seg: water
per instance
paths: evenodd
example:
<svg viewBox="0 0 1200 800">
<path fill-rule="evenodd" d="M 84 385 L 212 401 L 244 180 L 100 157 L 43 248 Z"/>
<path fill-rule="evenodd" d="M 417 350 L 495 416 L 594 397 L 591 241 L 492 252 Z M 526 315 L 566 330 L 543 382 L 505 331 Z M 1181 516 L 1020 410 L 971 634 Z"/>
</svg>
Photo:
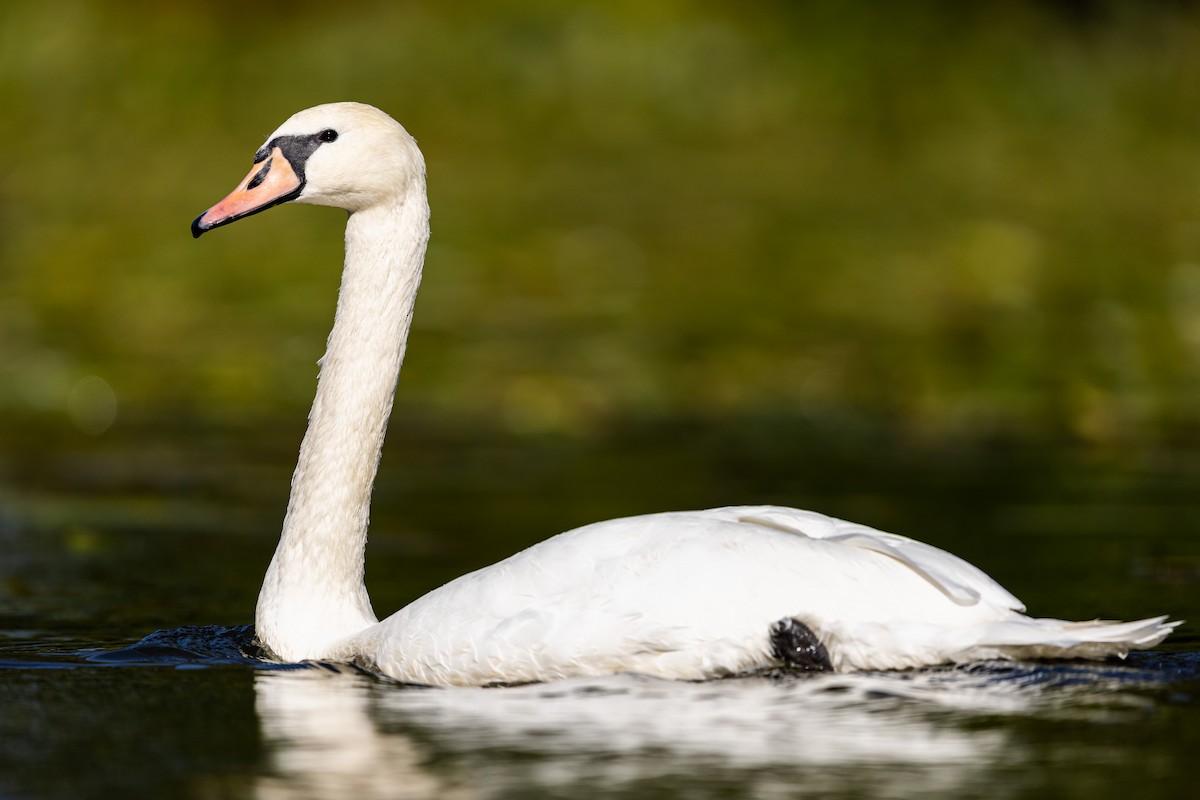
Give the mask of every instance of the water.
<svg viewBox="0 0 1200 800">
<path fill-rule="evenodd" d="M 885 674 L 750 677 L 707 683 L 671 683 L 632 675 L 501 689 L 425 689 L 339 665 L 275 665 L 256 659 L 248 627 L 257 587 L 274 543 L 296 430 L 143 429 L 120 438 L 72 442 L 30 435 L 30 447 L 14 446 L 0 495 L 0 798 L 158 797 L 385 798 L 463 797 L 1173 797 L 1194 795 L 1193 760 L 1200 747 L 1200 642 L 1193 622 L 1159 650 L 1112 664 L 989 664 Z M 1148 454 L 1135 463 L 1058 450 L 914 451 L 877 439 L 838 445 L 810 431 L 801 450 L 786 423 L 747 419 L 716 433 L 635 425 L 587 445 L 412 423 L 393 431 L 378 495 L 367 579 L 382 614 L 442 581 L 563 528 L 602 516 L 731 502 L 790 501 L 912 534 L 962 553 L 1000 579 L 1038 613 L 1082 617 L 1169 614 L 1200 620 L 1195 460 L 1183 454 Z"/>
</svg>

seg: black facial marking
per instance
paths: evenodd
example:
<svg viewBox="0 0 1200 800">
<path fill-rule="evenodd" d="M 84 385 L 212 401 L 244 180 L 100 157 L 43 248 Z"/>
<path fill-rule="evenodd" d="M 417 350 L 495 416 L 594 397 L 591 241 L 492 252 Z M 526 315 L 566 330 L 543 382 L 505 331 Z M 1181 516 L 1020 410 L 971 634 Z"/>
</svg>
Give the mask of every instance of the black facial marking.
<svg viewBox="0 0 1200 800">
<path fill-rule="evenodd" d="M 305 181 L 305 168 L 308 160 L 311 156 L 322 144 L 336 140 L 338 136 L 336 132 L 330 129 L 326 129 L 316 134 L 304 135 L 283 136 L 277 137 L 266 144 L 263 149 L 269 154 L 277 147 L 289 163 L 299 179 L 302 189 Z M 332 138 L 328 138 L 328 134 L 332 134 Z"/>
<path fill-rule="evenodd" d="M 781 661 L 788 667 L 802 671 L 832 671 L 833 667 L 826 650 L 811 629 L 794 618 L 784 618 L 772 624 L 769 633 L 773 656 Z"/>
<path fill-rule="evenodd" d="M 273 159 L 268 158 L 266 162 L 260 170 L 247 184 L 246 188 L 247 190 L 254 189 L 264 181 L 271 168 Z"/>
</svg>

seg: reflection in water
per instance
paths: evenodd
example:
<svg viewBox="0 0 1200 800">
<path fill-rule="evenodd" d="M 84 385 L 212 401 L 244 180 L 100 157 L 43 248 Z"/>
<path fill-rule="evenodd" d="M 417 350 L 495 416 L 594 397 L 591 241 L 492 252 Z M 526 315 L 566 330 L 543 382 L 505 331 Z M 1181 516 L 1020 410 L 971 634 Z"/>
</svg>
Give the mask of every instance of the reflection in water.
<svg viewBox="0 0 1200 800">
<path fill-rule="evenodd" d="M 666 778 L 677 791 L 682 781 L 698 780 L 698 797 L 732 785 L 757 796 L 780 791 L 846 789 L 849 770 L 866 785 L 883 780 L 889 795 L 940 793 L 951 797 L 987 784 L 989 768 L 1021 760 L 1010 730 L 982 721 L 978 713 L 1003 714 L 1035 703 L 1041 692 L 1022 683 L 964 671 L 877 675 L 820 676 L 804 679 L 751 678 L 704 683 L 675 683 L 629 675 L 500 689 L 419 689 L 400 686 L 366 674 L 323 668 L 259 672 L 256 676 L 257 709 L 272 768 L 258 788 L 261 797 L 488 797 L 537 787 L 547 791 L 650 790 L 655 781 Z"/>
<path fill-rule="evenodd" d="M 385 734 L 371 717 L 370 680 L 354 673 L 314 669 L 310 670 L 259 672 L 256 677 L 256 706 L 272 763 L 270 773 L 260 776 L 256 794 L 261 798 L 401 798 L 454 797 L 453 792 L 434 774 L 422 768 L 422 752 L 408 736 Z"/>
</svg>

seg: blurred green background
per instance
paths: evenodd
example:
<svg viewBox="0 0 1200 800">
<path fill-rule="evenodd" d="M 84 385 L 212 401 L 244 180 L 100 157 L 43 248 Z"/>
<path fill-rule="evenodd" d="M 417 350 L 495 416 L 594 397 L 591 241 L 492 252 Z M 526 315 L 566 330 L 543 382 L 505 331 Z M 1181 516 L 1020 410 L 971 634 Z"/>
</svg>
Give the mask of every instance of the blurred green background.
<svg viewBox="0 0 1200 800">
<path fill-rule="evenodd" d="M 358 99 L 390 111 L 419 139 L 428 163 L 434 231 L 396 413 L 527 435 L 593 440 L 632 420 L 788 418 L 820 433 L 873 429 L 901 442 L 1067 441 L 1124 452 L 1195 443 L 1200 424 L 1200 8 L 1186 2 L 868 3 L 803 2 L 193 3 L 49 1 L 0 8 L 0 431 L 57 430 L 98 437 L 164 420 L 174 425 L 304 421 L 340 274 L 342 215 L 322 208 L 285 207 L 193 242 L 187 224 L 240 180 L 264 137 L 295 110 L 331 100 Z"/>
</svg>

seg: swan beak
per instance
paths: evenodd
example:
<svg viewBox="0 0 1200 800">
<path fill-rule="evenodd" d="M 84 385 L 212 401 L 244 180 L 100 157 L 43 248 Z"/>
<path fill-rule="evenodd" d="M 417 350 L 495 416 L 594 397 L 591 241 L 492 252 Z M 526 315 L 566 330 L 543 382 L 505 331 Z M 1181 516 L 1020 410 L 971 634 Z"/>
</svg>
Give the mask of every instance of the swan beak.
<svg viewBox="0 0 1200 800">
<path fill-rule="evenodd" d="M 195 219 L 191 227 L 193 236 L 198 238 L 202 233 L 296 198 L 303 189 L 304 182 L 279 148 L 275 146 L 266 157 L 257 161 L 248 175 L 229 195 Z"/>
</svg>

